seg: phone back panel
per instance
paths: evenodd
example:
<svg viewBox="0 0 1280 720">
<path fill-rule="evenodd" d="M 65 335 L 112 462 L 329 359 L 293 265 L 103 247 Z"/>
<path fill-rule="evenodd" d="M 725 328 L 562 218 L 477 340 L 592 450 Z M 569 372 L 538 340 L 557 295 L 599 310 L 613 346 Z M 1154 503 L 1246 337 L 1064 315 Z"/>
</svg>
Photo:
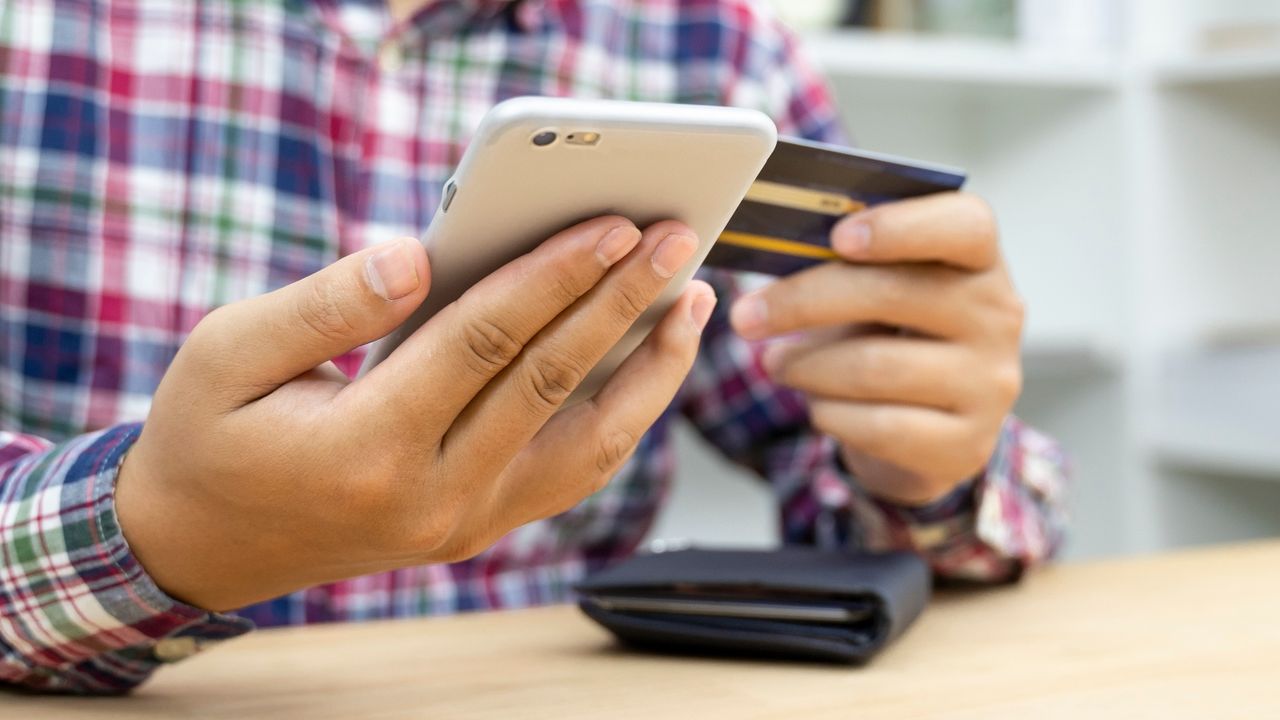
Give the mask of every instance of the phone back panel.
<svg viewBox="0 0 1280 720">
<path fill-rule="evenodd" d="M 701 244 L 694 261 L 672 280 L 666 291 L 594 369 L 570 401 L 590 396 L 637 346 L 677 298 L 747 192 L 776 143 L 776 129 L 766 115 L 748 109 L 533 97 L 505 101 L 487 114 L 461 162 L 423 240 L 431 260 L 432 288 L 425 302 L 403 326 L 371 347 L 362 374 L 382 360 L 419 326 L 485 276 L 560 231 L 583 220 L 607 214 L 625 215 L 640 227 L 668 218 L 683 221 L 696 232 Z M 556 132 L 556 141 L 543 147 L 532 142 L 535 134 Z M 599 134 L 594 144 L 570 144 L 569 134 L 582 138 L 585 133 Z"/>
</svg>

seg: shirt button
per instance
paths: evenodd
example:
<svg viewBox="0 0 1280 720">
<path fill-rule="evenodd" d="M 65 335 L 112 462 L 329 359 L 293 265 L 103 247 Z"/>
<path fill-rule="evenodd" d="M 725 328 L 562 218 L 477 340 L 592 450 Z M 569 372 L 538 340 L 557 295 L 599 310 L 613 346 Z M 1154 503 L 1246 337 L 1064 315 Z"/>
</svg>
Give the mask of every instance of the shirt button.
<svg viewBox="0 0 1280 720">
<path fill-rule="evenodd" d="M 195 637 L 177 637 L 163 639 L 157 642 L 153 650 L 154 657 L 161 662 L 171 663 L 186 659 L 201 650 Z"/>
<path fill-rule="evenodd" d="M 380 46 L 378 54 L 378 64 L 383 73 L 392 74 L 397 72 L 402 68 L 404 60 L 403 51 L 398 43 L 392 42 L 387 42 Z"/>
</svg>

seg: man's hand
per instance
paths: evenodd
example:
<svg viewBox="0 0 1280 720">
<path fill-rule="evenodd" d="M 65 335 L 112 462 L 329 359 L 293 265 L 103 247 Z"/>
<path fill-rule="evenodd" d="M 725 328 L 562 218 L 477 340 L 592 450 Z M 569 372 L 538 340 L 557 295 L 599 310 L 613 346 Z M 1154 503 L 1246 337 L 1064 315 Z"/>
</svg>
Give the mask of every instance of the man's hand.
<svg viewBox="0 0 1280 720">
<path fill-rule="evenodd" d="M 774 380 L 808 394 L 814 426 L 839 440 L 848 466 L 867 490 L 895 502 L 917 505 L 936 500 L 983 469 L 992 454 L 1004 419 L 1021 390 L 1020 339 L 1024 310 L 1001 258 L 993 215 L 984 201 L 969 194 L 949 193 L 883 205 L 845 218 L 832 231 L 832 246 L 848 263 L 830 263 L 798 273 L 739 299 L 731 310 L 732 325 L 748 340 L 803 333 L 768 347 L 763 362 Z"/>
<path fill-rule="evenodd" d="M 493 274 L 429 321 L 369 375 L 351 383 L 328 360 L 389 332 L 416 309 L 428 292 L 428 261 L 419 243 L 410 239 L 370 248 L 276 292 L 215 310 L 197 326 L 167 371 L 139 439 L 120 470 L 116 499 L 122 530 L 141 563 L 162 588 L 182 600 L 214 611 L 237 607 L 314 584 L 413 564 L 458 560 L 475 554 L 518 525 L 566 510 L 607 482 L 672 398 L 694 360 L 700 332 L 716 300 L 705 283 L 693 283 L 652 333 L 594 398 L 556 413 L 572 391 L 697 249 L 691 229 L 674 222 L 658 223 L 642 233 L 622 217 L 604 217 L 570 228 Z"/>
</svg>

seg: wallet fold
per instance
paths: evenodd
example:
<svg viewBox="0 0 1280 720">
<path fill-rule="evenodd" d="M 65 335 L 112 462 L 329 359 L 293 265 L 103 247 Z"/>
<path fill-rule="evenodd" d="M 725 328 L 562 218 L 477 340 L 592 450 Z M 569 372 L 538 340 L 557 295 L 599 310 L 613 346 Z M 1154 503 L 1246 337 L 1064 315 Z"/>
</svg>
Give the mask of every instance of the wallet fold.
<svg viewBox="0 0 1280 720">
<path fill-rule="evenodd" d="M 625 643 L 646 649 L 753 656 L 785 657 L 852 663 L 865 662 L 905 631 L 924 609 L 931 591 L 931 575 L 927 564 L 913 553 L 899 552 L 881 554 L 825 551 L 800 546 L 767 551 L 695 549 L 637 556 L 593 576 L 578 585 L 581 610 Z"/>
</svg>

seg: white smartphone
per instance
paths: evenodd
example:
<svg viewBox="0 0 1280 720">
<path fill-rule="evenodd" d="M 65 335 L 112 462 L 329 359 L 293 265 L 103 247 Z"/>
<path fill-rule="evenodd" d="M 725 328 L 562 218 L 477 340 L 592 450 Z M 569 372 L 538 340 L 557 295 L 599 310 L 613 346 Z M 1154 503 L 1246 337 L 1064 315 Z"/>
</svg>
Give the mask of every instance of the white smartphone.
<svg viewBox="0 0 1280 720">
<path fill-rule="evenodd" d="M 569 403 L 592 395 L 653 328 L 678 297 L 747 192 L 776 144 L 777 129 L 768 116 L 748 109 L 620 101 L 522 97 L 501 102 L 486 114 L 451 180 L 447 182 L 438 209 L 423 239 L 431 262 L 432 284 L 427 299 L 402 326 L 371 347 L 360 373 L 368 372 L 427 320 L 489 274 L 560 231 L 586 219 L 609 214 L 623 215 L 641 227 L 667 218 L 683 221 L 697 233 L 701 247 L 686 267 L 572 394 Z"/>
</svg>

